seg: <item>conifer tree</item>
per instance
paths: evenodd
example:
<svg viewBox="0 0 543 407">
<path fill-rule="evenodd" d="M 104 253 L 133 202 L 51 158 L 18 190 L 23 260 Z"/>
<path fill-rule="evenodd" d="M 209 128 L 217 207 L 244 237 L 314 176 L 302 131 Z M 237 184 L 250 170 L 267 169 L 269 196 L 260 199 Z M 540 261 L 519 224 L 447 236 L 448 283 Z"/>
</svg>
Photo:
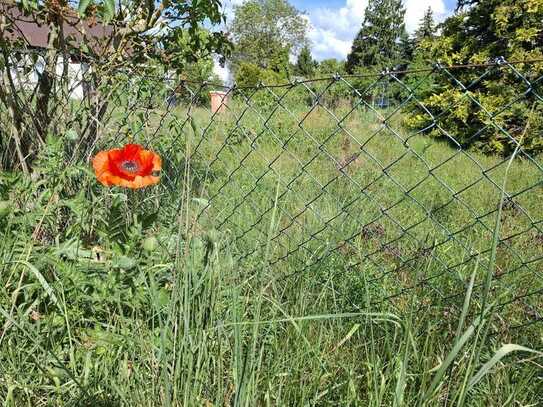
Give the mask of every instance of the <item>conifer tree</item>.
<svg viewBox="0 0 543 407">
<path fill-rule="evenodd" d="M 436 25 L 434 21 L 432 8 L 429 6 L 420 22 L 419 26 L 414 34 L 415 44 L 419 43 L 425 39 L 431 39 L 435 36 L 436 30 Z"/>
<path fill-rule="evenodd" d="M 477 104 L 464 99 L 465 91 L 442 75 L 432 75 L 430 80 L 414 75 L 411 82 L 417 89 L 417 99 L 423 106 L 430 106 L 431 115 L 415 114 L 408 121 L 414 127 L 420 129 L 426 128 L 430 134 L 449 140 L 452 136 L 457 143 L 465 147 L 472 147 L 487 153 L 511 154 L 516 147 L 516 142 L 522 138 L 523 151 L 533 154 L 543 153 L 543 106 L 538 92 L 529 92 L 519 98 L 520 79 L 536 84 L 543 75 L 543 66 L 536 63 L 517 64 L 519 74 L 513 75 L 503 65 L 486 71 L 484 80 L 478 80 L 470 88 L 470 93 L 476 99 Z M 537 60 L 543 56 L 543 0 L 520 1 L 516 0 L 460 0 L 457 12 L 440 25 L 440 35 L 428 40 L 422 40 L 417 46 L 414 68 L 424 68 L 436 61 L 450 65 L 491 63 L 497 60 L 516 61 Z M 454 71 L 455 79 L 460 83 L 471 83 L 483 72 L 470 69 Z M 498 126 L 488 125 L 488 116 L 481 115 L 481 111 L 490 112 L 501 112 L 492 119 L 498 121 Z M 440 134 L 435 128 L 447 129 L 447 135 Z M 530 131 L 522 132 L 529 121 Z M 419 83 L 422 79 L 422 86 L 414 85 Z"/>
<path fill-rule="evenodd" d="M 297 60 L 296 67 L 296 72 L 302 76 L 309 77 L 313 75 L 316 67 L 316 63 L 313 59 L 310 50 L 308 46 L 304 46 L 299 55 Z"/>
<path fill-rule="evenodd" d="M 346 70 L 350 73 L 355 71 L 357 67 L 391 68 L 403 62 L 403 57 L 402 42 L 405 43 L 406 33 L 404 19 L 405 9 L 401 0 L 371 0 L 366 9 L 362 26 L 353 43 L 351 51 L 347 58 Z"/>
</svg>

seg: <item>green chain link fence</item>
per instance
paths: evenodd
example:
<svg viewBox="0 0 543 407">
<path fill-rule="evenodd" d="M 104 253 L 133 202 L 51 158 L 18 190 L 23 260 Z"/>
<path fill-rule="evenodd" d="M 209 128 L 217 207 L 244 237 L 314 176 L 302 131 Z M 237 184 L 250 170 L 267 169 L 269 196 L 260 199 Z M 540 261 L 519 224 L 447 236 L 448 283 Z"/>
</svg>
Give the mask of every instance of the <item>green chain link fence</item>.
<svg viewBox="0 0 543 407">
<path fill-rule="evenodd" d="M 491 258 L 493 234 L 503 192 L 504 198 L 491 292 L 500 316 L 496 332 L 510 332 L 511 327 L 532 327 L 542 319 L 543 291 L 543 166 L 540 153 L 543 147 L 542 61 L 509 62 L 502 59 L 479 65 L 449 66 L 438 64 L 415 70 L 386 71 L 376 75 L 332 75 L 322 78 L 294 80 L 284 84 L 241 87 L 192 82 L 153 73 L 120 72 L 102 77 L 99 70 L 71 71 L 54 82 L 53 94 L 44 110 L 39 104 L 38 74 L 22 55 L 3 78 L 4 102 L 0 108 L 4 167 L 17 161 L 14 135 L 26 140 L 22 155 L 32 158 L 48 134 L 66 135 L 66 150 L 71 162 L 87 161 L 98 150 L 134 141 L 144 144 L 162 155 L 165 164 L 160 186 L 145 193 L 151 196 L 178 194 L 177 205 L 193 214 L 193 230 L 216 230 L 225 235 L 237 256 L 237 262 L 248 269 L 262 267 L 262 259 L 277 270 L 279 280 L 320 279 L 326 285 L 343 278 L 353 286 L 347 306 L 360 308 L 358 293 L 362 280 L 373 287 L 371 303 L 388 303 L 401 310 L 404 293 L 416 291 L 421 305 L 447 304 L 443 317 L 460 309 L 470 274 L 478 265 L 473 296 L 481 295 L 486 269 Z M 221 110 L 211 111 L 209 105 L 210 91 L 223 91 Z M 21 107 L 16 117 L 9 109 L 10 96 Z M 503 190 L 507 165 L 516 150 L 514 158 Z"/>
</svg>

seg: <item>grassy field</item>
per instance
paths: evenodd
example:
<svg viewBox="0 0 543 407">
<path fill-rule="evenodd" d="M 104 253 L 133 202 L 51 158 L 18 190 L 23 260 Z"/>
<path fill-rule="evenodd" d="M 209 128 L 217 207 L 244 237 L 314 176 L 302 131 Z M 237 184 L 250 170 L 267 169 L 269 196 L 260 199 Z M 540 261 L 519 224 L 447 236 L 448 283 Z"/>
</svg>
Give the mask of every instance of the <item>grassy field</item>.
<svg viewBox="0 0 543 407">
<path fill-rule="evenodd" d="M 401 114 L 386 120 L 366 110 L 340 106 L 330 112 L 323 109 L 268 110 L 234 105 L 228 113 L 212 118 L 206 109 L 186 110 L 180 107 L 167 114 L 137 115 L 141 132 L 134 137 L 162 154 L 165 164 L 160 186 L 136 192 L 100 187 L 85 161 L 66 165 L 66 144 L 52 139 L 31 179 L 18 174 L 0 174 L 0 257 L 0 399 L 8 406 L 72 405 L 107 406 L 337 405 L 370 406 L 458 405 L 535 406 L 543 403 L 543 326 L 538 321 L 543 304 L 543 217 L 542 160 L 519 156 L 511 163 L 505 188 L 511 198 L 501 200 L 508 160 L 457 150 L 449 144 L 405 131 Z M 104 146 L 113 145 L 123 127 L 104 129 Z"/>
</svg>

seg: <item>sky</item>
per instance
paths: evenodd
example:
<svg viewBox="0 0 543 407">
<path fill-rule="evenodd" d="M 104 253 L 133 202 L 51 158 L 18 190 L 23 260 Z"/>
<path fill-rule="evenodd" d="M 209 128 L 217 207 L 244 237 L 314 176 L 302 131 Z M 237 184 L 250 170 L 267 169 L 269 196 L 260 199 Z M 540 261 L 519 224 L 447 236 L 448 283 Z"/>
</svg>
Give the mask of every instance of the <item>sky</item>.
<svg viewBox="0 0 543 407">
<path fill-rule="evenodd" d="M 289 2 L 302 12 L 308 19 L 310 27 L 308 34 L 311 45 L 312 56 L 319 61 L 329 58 L 345 59 L 351 48 L 352 43 L 361 26 L 368 0 L 289 0 Z M 434 12 L 435 21 L 441 22 L 454 11 L 456 0 L 403 0 L 406 11 L 405 19 L 408 32 L 412 33 L 416 28 L 426 9 L 430 6 Z M 240 4 L 245 0 L 223 0 L 227 16 L 232 16 L 231 10 L 234 4 Z M 226 73 L 218 70 L 218 74 L 223 77 Z"/>
</svg>

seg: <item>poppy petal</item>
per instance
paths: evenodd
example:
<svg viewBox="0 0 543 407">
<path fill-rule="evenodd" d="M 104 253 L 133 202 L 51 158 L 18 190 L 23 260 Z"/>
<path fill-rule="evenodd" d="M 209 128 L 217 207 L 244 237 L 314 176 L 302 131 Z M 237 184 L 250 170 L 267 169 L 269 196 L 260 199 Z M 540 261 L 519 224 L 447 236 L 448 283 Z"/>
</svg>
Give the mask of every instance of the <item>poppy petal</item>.
<svg viewBox="0 0 543 407">
<path fill-rule="evenodd" d="M 109 171 L 109 160 L 107 151 L 101 151 L 93 158 L 92 163 L 94 170 L 98 180 L 102 183 L 104 183 L 104 177 Z"/>
<path fill-rule="evenodd" d="M 97 179 L 101 183 L 106 186 L 115 185 L 135 189 L 157 184 L 161 178 L 152 175 L 153 172 L 161 170 L 162 164 L 160 156 L 149 150 L 144 150 L 141 145 L 133 144 L 127 144 L 121 149 L 113 149 L 105 151 L 101 151 L 93 158 L 92 163 Z"/>
<path fill-rule="evenodd" d="M 152 172 L 161 170 L 161 164 L 162 166 L 161 160 L 159 156 L 153 152 L 148 150 L 142 150 L 139 155 L 141 162 L 142 166 L 142 170 L 139 175 L 148 175 Z"/>
<path fill-rule="evenodd" d="M 152 171 L 160 171 L 162 168 L 162 161 L 160 156 L 154 153 L 153 154 L 153 167 Z"/>
<path fill-rule="evenodd" d="M 135 159 L 143 149 L 140 145 L 136 144 L 128 144 L 126 145 L 125 145 L 122 151 L 122 154 L 124 159 Z"/>
</svg>

